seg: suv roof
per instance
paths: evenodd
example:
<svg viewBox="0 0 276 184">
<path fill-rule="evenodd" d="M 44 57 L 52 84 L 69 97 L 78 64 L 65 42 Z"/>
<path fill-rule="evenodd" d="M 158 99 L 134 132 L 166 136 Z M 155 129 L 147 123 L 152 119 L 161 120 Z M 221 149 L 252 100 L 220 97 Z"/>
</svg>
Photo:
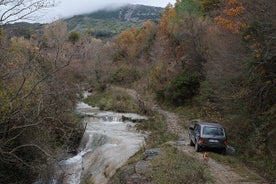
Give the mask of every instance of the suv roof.
<svg viewBox="0 0 276 184">
<path fill-rule="evenodd" d="M 223 127 L 223 126 L 217 123 L 203 122 L 198 122 L 195 124 L 203 125 L 204 126 L 205 125 L 210 126 Z"/>
</svg>

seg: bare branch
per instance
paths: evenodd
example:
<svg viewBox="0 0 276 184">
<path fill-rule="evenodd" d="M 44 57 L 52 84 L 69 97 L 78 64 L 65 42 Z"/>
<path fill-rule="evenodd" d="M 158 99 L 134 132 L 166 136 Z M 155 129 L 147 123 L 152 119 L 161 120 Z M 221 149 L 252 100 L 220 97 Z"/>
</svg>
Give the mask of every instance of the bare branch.
<svg viewBox="0 0 276 184">
<path fill-rule="evenodd" d="M 12 103 L 18 96 L 22 90 L 24 85 L 26 81 L 26 78 L 23 74 L 23 80 L 15 95 L 10 99 L 10 103 Z"/>
<path fill-rule="evenodd" d="M 21 135 L 22 135 L 25 130 L 24 128 L 22 131 L 13 137 L 7 140 L 7 142 L 6 140 L 4 144 L 1 144 L 5 146 L 6 145 L 10 142 L 14 140 L 20 136 Z"/>
<path fill-rule="evenodd" d="M 29 92 L 29 93 L 24 96 L 23 99 L 25 99 L 30 96 L 35 88 L 41 83 L 48 78 L 54 74 L 58 72 L 64 68 L 70 65 L 73 55 L 71 55 L 67 62 L 68 63 L 66 63 L 62 66 L 58 68 L 53 71 L 48 73 L 33 85 L 33 86 Z"/>
<path fill-rule="evenodd" d="M 52 7 L 55 5 L 55 0 L 23 0 L 9 1 L 1 0 L 0 3 L 0 25 L 2 24 L 6 24 L 14 22 L 20 20 L 29 19 L 32 15 L 40 10 Z"/>
<path fill-rule="evenodd" d="M 1 154 L 10 156 L 14 158 L 19 161 L 24 165 L 31 168 L 32 166 L 28 164 L 23 160 L 15 154 L 10 152 L 0 152 Z M 7 157 L 3 157 L 3 161 L 5 161 L 5 159 L 7 163 L 7 160 L 8 162 L 12 162 L 8 160 L 7 159 Z M 14 160 L 13 162 L 15 162 Z"/>
<path fill-rule="evenodd" d="M 35 144 L 24 144 L 26 145 L 22 145 L 15 148 L 11 151 L 9 152 L 12 153 L 13 153 L 20 149 L 28 147 L 32 147 L 36 148 L 45 154 L 46 156 L 51 157 L 51 155 L 43 149 L 37 145 Z"/>
</svg>

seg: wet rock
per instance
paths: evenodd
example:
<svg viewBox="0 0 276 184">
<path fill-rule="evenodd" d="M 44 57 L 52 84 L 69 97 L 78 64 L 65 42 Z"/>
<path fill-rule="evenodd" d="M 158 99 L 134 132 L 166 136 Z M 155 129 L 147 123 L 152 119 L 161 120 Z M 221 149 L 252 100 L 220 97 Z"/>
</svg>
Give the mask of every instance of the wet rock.
<svg viewBox="0 0 276 184">
<path fill-rule="evenodd" d="M 177 141 L 176 144 L 178 146 L 186 146 L 187 145 L 187 141 Z"/>
<path fill-rule="evenodd" d="M 146 177 L 136 173 L 131 175 L 126 179 L 126 184 L 142 184 L 140 183 L 146 184 L 150 182 L 148 182 Z"/>
<path fill-rule="evenodd" d="M 143 153 L 144 157 L 144 160 L 152 159 L 156 156 L 161 154 L 161 149 L 159 148 L 155 148 L 147 150 Z"/>
<path fill-rule="evenodd" d="M 147 161 L 141 160 L 142 161 L 138 161 L 135 166 L 135 170 L 137 174 L 145 175 L 147 173 L 151 171 L 152 167 L 151 163 L 149 162 L 151 161 Z"/>
<path fill-rule="evenodd" d="M 235 154 L 236 151 L 235 148 L 229 145 L 227 145 L 226 152 L 226 154 L 232 155 Z"/>
</svg>

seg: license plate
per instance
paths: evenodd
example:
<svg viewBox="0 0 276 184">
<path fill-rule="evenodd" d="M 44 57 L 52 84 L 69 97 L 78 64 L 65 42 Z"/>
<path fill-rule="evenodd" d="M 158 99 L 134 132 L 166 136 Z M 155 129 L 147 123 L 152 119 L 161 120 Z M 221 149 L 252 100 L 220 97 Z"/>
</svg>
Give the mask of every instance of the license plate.
<svg viewBox="0 0 276 184">
<path fill-rule="evenodd" d="M 208 141 L 211 143 L 218 143 L 220 141 L 211 139 Z"/>
</svg>

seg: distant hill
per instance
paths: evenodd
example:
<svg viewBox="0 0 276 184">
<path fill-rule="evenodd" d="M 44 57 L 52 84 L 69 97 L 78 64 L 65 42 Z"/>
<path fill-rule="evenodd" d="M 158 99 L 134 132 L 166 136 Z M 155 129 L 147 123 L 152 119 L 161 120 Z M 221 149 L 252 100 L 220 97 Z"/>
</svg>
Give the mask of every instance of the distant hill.
<svg viewBox="0 0 276 184">
<path fill-rule="evenodd" d="M 144 21 L 150 20 L 151 21 L 157 21 L 161 18 L 161 14 L 164 12 L 164 8 L 148 6 L 140 5 L 133 5 L 129 4 L 119 8 L 111 10 L 107 10 L 105 9 L 94 12 L 87 14 L 77 15 L 70 18 L 64 19 L 68 26 L 68 31 L 74 30 L 82 32 L 89 32 L 93 36 L 98 37 L 110 37 L 114 35 L 119 33 L 124 30 L 131 27 L 140 27 Z M 16 23 L 3 26 L 5 30 L 8 31 L 10 36 L 23 36 L 29 38 L 31 34 L 35 33 L 37 34 L 41 33 L 41 30 L 44 24 L 35 23 L 35 24 L 23 22 Z"/>
<path fill-rule="evenodd" d="M 164 12 L 164 8 L 148 6 L 140 5 L 131 5 L 129 4 L 116 9 L 110 10 L 101 10 L 87 14 L 74 16 L 65 20 L 68 24 L 68 30 L 76 30 L 80 31 L 87 30 L 93 33 L 97 34 L 115 34 L 120 32 L 132 26 L 137 27 L 141 26 L 141 23 L 148 20 L 157 21 L 161 18 L 161 14 Z"/>
<path fill-rule="evenodd" d="M 10 34 L 7 34 L 11 37 L 15 36 L 16 37 L 20 37 L 22 36 L 26 38 L 30 38 L 31 34 L 41 34 L 41 31 L 43 27 L 43 24 L 37 23 L 19 22 L 17 23 L 5 25 L 2 27 Z"/>
</svg>

